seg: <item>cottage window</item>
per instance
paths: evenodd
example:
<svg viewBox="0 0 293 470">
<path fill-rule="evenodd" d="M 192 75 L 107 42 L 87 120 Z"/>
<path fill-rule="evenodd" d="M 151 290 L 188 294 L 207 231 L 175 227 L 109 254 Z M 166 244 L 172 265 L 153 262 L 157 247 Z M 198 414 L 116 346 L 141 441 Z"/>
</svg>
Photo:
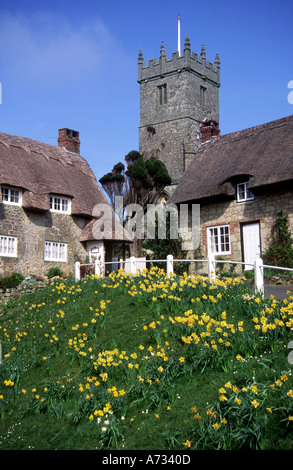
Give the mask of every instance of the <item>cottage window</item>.
<svg viewBox="0 0 293 470">
<path fill-rule="evenodd" d="M 53 212 L 59 212 L 69 214 L 71 213 L 71 200 L 68 198 L 66 198 L 59 196 L 50 195 L 50 210 Z"/>
<path fill-rule="evenodd" d="M 67 245 L 66 243 L 58 242 L 45 241 L 45 258 L 44 256 L 45 261 L 67 262 Z"/>
<path fill-rule="evenodd" d="M 230 230 L 229 225 L 220 225 L 222 226 L 208 227 L 208 238 L 209 252 L 215 254 L 231 254 L 230 237 Z"/>
<path fill-rule="evenodd" d="M 2 197 L 2 201 L 4 204 L 8 204 L 20 206 L 22 202 L 22 191 L 19 189 L 7 187 L 2 187 L 1 189 Z"/>
<path fill-rule="evenodd" d="M 16 237 L 1 235 L 0 238 L 0 256 L 15 257 L 17 256 L 17 239 Z"/>
<path fill-rule="evenodd" d="M 252 200 L 254 199 L 254 195 L 247 187 L 248 183 L 246 182 L 238 184 L 237 185 L 237 202 L 243 202 L 247 201 Z"/>
</svg>

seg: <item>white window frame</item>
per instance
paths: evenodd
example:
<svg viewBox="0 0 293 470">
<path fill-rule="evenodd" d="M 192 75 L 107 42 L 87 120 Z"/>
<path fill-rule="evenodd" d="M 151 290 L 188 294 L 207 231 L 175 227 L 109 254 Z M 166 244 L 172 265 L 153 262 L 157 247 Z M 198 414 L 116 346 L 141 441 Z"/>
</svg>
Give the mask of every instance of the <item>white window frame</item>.
<svg viewBox="0 0 293 470">
<path fill-rule="evenodd" d="M 231 245 L 230 228 L 229 224 L 225 224 L 221 225 L 213 226 L 207 228 L 208 245 L 208 249 L 210 254 L 219 255 L 227 255 L 231 254 Z M 227 242 L 226 237 L 229 237 Z M 228 243 L 228 249 L 226 248 Z"/>
<path fill-rule="evenodd" d="M 51 241 L 45 241 L 44 252 L 44 260 L 46 261 L 63 262 L 67 262 L 67 243 Z"/>
<path fill-rule="evenodd" d="M 71 199 L 66 197 L 55 195 L 51 195 L 49 196 L 50 206 L 50 210 L 51 212 L 55 212 L 67 214 L 71 214 Z"/>
<path fill-rule="evenodd" d="M 11 205 L 20 206 L 22 205 L 22 190 L 18 188 L 5 186 L 1 186 L 2 198 L 2 203 Z M 17 198 L 17 201 L 14 200 Z"/>
<path fill-rule="evenodd" d="M 247 188 L 248 182 L 244 182 L 237 184 L 237 202 L 244 202 L 254 200 L 254 194 Z M 242 197 L 241 198 L 240 193 L 244 193 L 244 197 Z M 243 188 L 243 190 L 240 190 L 241 185 Z"/>
<path fill-rule="evenodd" d="M 17 257 L 17 237 L 4 235 L 0 235 L 0 256 L 11 257 Z"/>
</svg>

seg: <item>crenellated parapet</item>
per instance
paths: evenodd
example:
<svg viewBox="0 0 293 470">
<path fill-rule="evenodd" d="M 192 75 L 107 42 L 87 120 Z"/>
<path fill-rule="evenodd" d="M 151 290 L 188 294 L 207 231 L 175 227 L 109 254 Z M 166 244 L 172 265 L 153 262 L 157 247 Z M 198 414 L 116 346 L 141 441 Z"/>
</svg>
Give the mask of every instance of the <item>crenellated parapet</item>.
<svg viewBox="0 0 293 470">
<path fill-rule="evenodd" d="M 141 50 L 138 57 L 138 81 L 140 89 L 140 115 L 139 138 L 139 151 L 147 159 L 154 156 L 164 162 L 171 177 L 173 186 L 177 184 L 193 158 L 202 141 L 201 127 L 203 122 L 219 122 L 220 59 L 217 54 L 213 63 L 207 61 L 205 47 L 202 47 L 199 55 L 191 51 L 189 37 L 186 35 L 183 52 L 173 52 L 171 60 L 166 53 L 164 43 L 161 42 L 160 59 L 151 59 L 146 66 Z"/>
<path fill-rule="evenodd" d="M 161 45 L 161 53 L 159 59 L 150 59 L 147 66 L 145 63 L 142 51 L 139 51 L 138 60 L 138 82 L 142 83 L 143 81 L 155 79 L 172 74 L 179 73 L 184 70 L 189 71 L 195 74 L 199 77 L 210 82 L 219 87 L 220 85 L 220 61 L 217 53 L 213 64 L 212 62 L 206 61 L 206 53 L 205 48 L 203 45 L 199 56 L 195 52 L 191 52 L 190 42 L 188 34 L 185 39 L 183 53 L 181 56 L 178 51 L 174 52 L 170 60 L 165 52 L 164 42 Z"/>
</svg>

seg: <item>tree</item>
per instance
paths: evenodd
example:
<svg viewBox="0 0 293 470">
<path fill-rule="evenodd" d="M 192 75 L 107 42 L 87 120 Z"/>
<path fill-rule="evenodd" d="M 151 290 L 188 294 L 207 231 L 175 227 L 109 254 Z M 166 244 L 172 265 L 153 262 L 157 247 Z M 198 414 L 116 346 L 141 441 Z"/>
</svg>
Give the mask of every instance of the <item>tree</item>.
<svg viewBox="0 0 293 470">
<path fill-rule="evenodd" d="M 119 162 L 113 167 L 112 171 L 106 174 L 99 180 L 105 192 L 108 196 L 110 200 L 110 204 L 114 210 L 115 204 L 115 199 L 116 195 L 122 195 L 124 190 L 125 182 L 125 167 L 123 163 Z"/>
<path fill-rule="evenodd" d="M 103 189 L 108 196 L 113 209 L 117 214 L 121 223 L 125 224 L 124 214 L 117 213 L 117 209 L 115 206 L 115 199 L 118 195 L 123 198 L 123 209 L 130 204 L 139 204 L 145 213 L 148 204 L 154 203 L 163 192 L 165 187 L 171 183 L 171 179 L 163 162 L 154 157 L 145 161 L 142 156 L 138 151 L 132 150 L 125 157 L 126 166 L 121 162 L 117 163 L 110 172 L 106 174 L 99 180 Z M 140 252 L 140 238 L 139 240 L 139 254 Z M 137 252 L 137 245 L 135 244 L 135 249 Z"/>
<path fill-rule="evenodd" d="M 147 205 L 155 202 L 158 197 L 162 194 L 165 187 L 171 183 L 171 179 L 163 162 L 152 156 L 149 160 L 145 161 L 142 156 L 138 151 L 132 150 L 125 157 L 126 166 L 121 162 L 117 163 L 110 172 L 104 175 L 99 181 L 109 198 L 111 206 L 115 211 L 115 196 L 123 196 L 123 206 L 134 203 L 140 204 L 145 209 Z"/>
</svg>

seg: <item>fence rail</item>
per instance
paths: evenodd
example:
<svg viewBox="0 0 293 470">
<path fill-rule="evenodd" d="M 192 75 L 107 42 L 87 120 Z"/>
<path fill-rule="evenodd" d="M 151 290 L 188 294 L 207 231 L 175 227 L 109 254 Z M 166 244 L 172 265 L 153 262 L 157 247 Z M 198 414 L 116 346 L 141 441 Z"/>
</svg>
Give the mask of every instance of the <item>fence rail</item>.
<svg viewBox="0 0 293 470">
<path fill-rule="evenodd" d="M 131 257 L 125 260 L 116 260 L 108 262 L 102 262 L 97 260 L 93 263 L 82 264 L 79 262 L 75 262 L 75 279 L 77 282 L 80 280 L 81 266 L 94 266 L 94 273 L 96 277 L 105 276 L 105 265 L 115 265 L 133 275 L 144 268 L 139 267 L 140 263 L 145 267 L 147 263 L 166 262 L 166 274 L 169 276 L 174 273 L 174 264 L 178 262 L 195 263 L 207 263 L 207 274 L 210 282 L 215 282 L 216 278 L 216 264 L 220 263 L 227 264 L 232 264 L 243 265 L 253 267 L 254 271 L 254 289 L 264 296 L 264 268 L 286 271 L 293 273 L 293 269 L 284 267 L 280 267 L 263 264 L 262 258 L 256 257 L 253 263 L 225 260 L 216 260 L 214 255 L 209 255 L 207 259 L 174 259 L 172 255 L 168 255 L 166 259 L 149 259 Z"/>
</svg>

